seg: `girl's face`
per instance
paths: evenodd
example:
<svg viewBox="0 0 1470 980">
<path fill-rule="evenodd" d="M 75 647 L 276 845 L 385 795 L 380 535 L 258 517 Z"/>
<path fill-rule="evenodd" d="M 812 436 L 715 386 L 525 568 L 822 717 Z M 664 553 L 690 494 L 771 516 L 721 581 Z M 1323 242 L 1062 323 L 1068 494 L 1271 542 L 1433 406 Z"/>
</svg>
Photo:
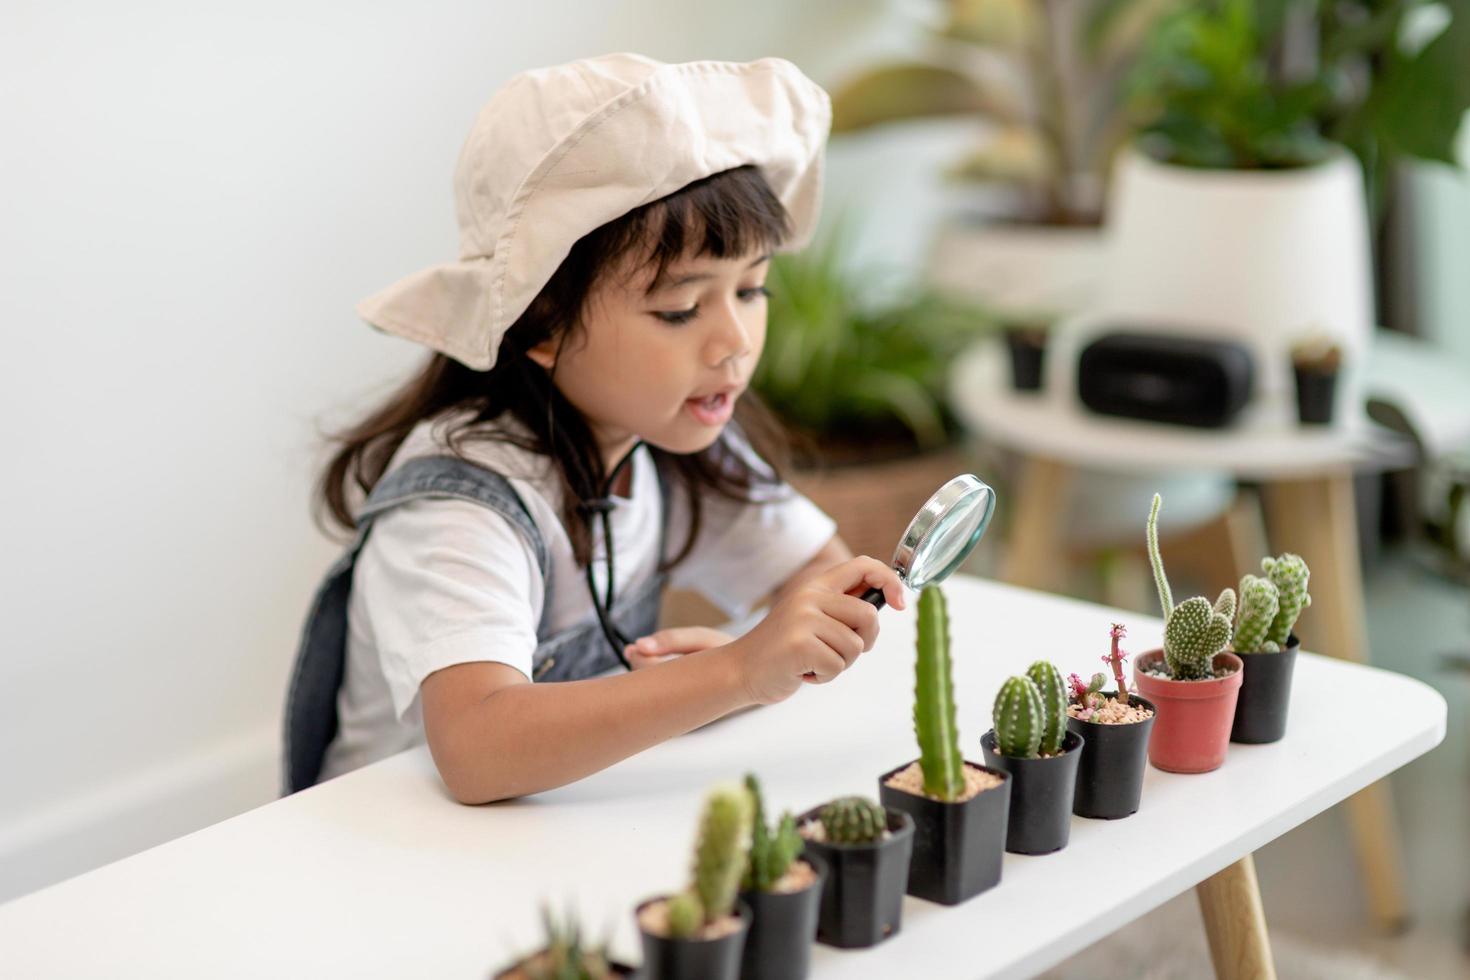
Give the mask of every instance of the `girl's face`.
<svg viewBox="0 0 1470 980">
<path fill-rule="evenodd" d="M 699 452 L 715 441 L 749 382 L 764 345 L 767 310 L 765 284 L 770 254 L 758 251 L 736 258 L 686 257 L 670 266 L 662 282 L 653 283 L 654 269 L 606 275 L 591 289 L 581 330 L 568 337 L 559 355 L 555 338 L 529 351 L 531 357 L 548 371 L 555 363 L 555 383 L 564 396 L 585 416 L 610 468 L 639 438 L 666 451 L 683 454 Z"/>
</svg>

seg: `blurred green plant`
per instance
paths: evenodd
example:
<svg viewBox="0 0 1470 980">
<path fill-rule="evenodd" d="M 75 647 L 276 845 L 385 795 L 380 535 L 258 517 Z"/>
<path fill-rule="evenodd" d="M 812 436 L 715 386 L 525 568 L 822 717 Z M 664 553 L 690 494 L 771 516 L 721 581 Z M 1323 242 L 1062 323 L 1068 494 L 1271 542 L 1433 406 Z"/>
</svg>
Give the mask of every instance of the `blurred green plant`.
<svg viewBox="0 0 1470 980">
<path fill-rule="evenodd" d="M 917 7 L 926 13 L 927 43 L 922 59 L 879 64 L 856 75 L 833 91 L 834 133 L 855 132 L 895 121 L 961 115 L 991 123 L 979 145 L 947 171 L 952 179 L 1010 185 L 1020 200 L 1015 217 L 1050 225 L 1092 224 L 1098 220 L 1104 176 L 1115 148 L 1132 132 L 1121 89 L 1147 35 L 1160 16 L 1184 0 L 933 0 Z"/>
<path fill-rule="evenodd" d="M 766 345 L 751 385 L 766 403 L 790 425 L 828 449 L 834 443 L 902 443 L 922 451 L 946 445 L 958 434 L 958 424 L 948 408 L 946 390 L 949 366 L 954 356 L 995 323 L 979 305 L 921 285 L 892 290 L 893 298 L 878 296 L 884 285 L 879 275 L 853 269 L 848 257 L 848 221 L 844 215 L 831 232 L 800 253 L 775 256 L 766 283 L 771 292 Z"/>
<path fill-rule="evenodd" d="M 1127 82 L 1129 108 L 1139 123 L 1139 145 L 1156 160 L 1201 168 L 1262 169 L 1308 166 L 1323 160 L 1338 143 L 1351 149 L 1363 164 L 1371 198 L 1377 211 L 1391 165 L 1406 156 L 1455 164 L 1455 139 L 1470 102 L 1470 0 L 1431 4 L 1412 0 L 1204 0 L 1175 9 L 1160 20 Z"/>
</svg>

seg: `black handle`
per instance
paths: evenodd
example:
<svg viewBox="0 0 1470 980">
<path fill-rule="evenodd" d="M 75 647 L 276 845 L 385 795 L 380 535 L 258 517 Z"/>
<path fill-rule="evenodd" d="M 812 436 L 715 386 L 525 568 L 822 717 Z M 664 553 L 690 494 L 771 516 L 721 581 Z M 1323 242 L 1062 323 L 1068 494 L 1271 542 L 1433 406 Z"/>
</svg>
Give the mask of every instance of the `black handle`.
<svg viewBox="0 0 1470 980">
<path fill-rule="evenodd" d="M 886 603 L 883 590 L 879 588 L 869 588 L 860 598 L 865 601 L 870 603 L 880 610 L 885 607 Z"/>
</svg>

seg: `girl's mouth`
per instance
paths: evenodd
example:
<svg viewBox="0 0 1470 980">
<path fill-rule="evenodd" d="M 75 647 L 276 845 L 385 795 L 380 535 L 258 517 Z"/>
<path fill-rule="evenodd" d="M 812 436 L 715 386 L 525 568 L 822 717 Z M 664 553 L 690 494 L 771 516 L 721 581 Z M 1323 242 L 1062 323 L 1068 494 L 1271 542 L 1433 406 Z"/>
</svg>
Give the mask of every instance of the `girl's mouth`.
<svg viewBox="0 0 1470 980">
<path fill-rule="evenodd" d="M 722 425 L 729 420 L 733 412 L 734 402 L 733 392 L 719 392 L 703 398 L 685 400 L 685 407 L 698 422 L 707 426 L 715 426 Z"/>
</svg>

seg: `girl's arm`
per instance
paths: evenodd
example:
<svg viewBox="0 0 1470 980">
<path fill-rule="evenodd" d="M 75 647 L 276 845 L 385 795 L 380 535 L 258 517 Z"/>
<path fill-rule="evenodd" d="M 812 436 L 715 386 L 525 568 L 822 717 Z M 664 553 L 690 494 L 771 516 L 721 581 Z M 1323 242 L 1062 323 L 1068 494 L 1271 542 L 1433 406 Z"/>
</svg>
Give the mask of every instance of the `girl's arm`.
<svg viewBox="0 0 1470 980">
<path fill-rule="evenodd" d="M 426 733 L 433 760 L 450 792 L 460 802 L 471 804 L 516 797 L 564 785 L 750 704 L 779 702 L 800 688 L 810 673 L 818 683 L 832 680 L 874 644 L 878 630 L 877 609 L 852 594 L 880 586 L 893 607 L 904 608 L 906 600 L 896 573 L 876 560 L 858 557 L 831 568 L 786 595 L 751 632 L 727 645 L 681 656 L 650 669 L 572 682 L 532 683 L 514 667 L 488 662 L 458 664 L 432 673 L 419 685 Z"/>
</svg>

